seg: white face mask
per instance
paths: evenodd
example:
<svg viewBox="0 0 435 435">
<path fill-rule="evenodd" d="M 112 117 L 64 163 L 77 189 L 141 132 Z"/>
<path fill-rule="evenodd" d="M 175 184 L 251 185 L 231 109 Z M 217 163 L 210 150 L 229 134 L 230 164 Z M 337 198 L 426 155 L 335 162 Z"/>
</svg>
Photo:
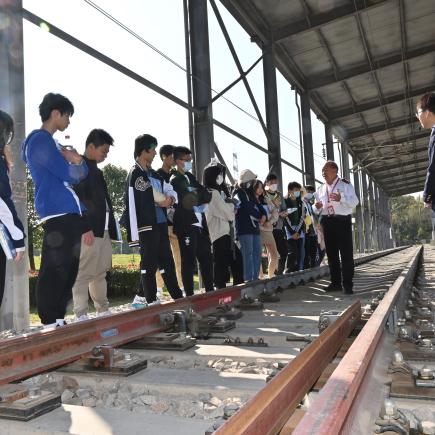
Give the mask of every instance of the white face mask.
<svg viewBox="0 0 435 435">
<path fill-rule="evenodd" d="M 221 185 L 223 183 L 224 179 L 222 175 L 220 173 L 217 177 L 216 182 L 217 185 Z"/>
<path fill-rule="evenodd" d="M 270 185 L 268 185 L 267 184 L 266 189 L 272 192 L 276 192 L 278 188 L 278 184 L 274 184 Z"/>
<path fill-rule="evenodd" d="M 309 200 L 311 200 L 313 197 L 314 196 L 313 193 L 307 193 L 304 195 L 304 199 Z"/>
</svg>

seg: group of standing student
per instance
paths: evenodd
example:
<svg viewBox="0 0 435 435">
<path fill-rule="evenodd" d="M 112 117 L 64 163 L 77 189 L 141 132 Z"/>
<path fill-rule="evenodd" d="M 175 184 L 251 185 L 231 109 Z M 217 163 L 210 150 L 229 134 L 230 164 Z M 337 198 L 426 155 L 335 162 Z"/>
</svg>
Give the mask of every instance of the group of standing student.
<svg viewBox="0 0 435 435">
<path fill-rule="evenodd" d="M 133 153 L 134 163 L 126 179 L 125 210 L 120 222 L 126 227 L 129 244 L 140 248 L 140 288 L 131 305 L 136 309 L 158 302 L 157 289 L 165 285 L 173 299 L 179 298 L 193 295 L 195 266 L 197 260 L 205 291 L 225 287 L 232 275 L 233 284 L 259 279 L 263 245 L 268 255 L 268 276 L 318 265 L 322 247 L 322 235 L 317 215 L 313 210 L 314 188 L 306 185 L 305 196 L 301 197 L 301 185 L 294 181 L 288 185 L 288 194 L 285 198 L 278 190 L 278 179 L 270 173 L 263 184 L 250 169 L 243 170 L 231 192 L 225 181 L 226 167 L 212 160 L 203 171 L 203 185 L 192 174 L 192 154 L 188 147 L 165 145 L 160 148 L 161 168 L 155 171 L 152 166 L 158 144 L 157 139 L 147 133 L 136 137 Z M 97 165 L 105 160 L 115 140 L 103 129 L 93 129 L 87 138 L 84 156 L 74 149 L 60 144 L 52 137 L 55 133 L 66 129 L 74 112 L 73 104 L 63 95 L 48 93 L 39 106 L 42 127 L 31 132 L 22 145 L 21 154 L 28 167 L 35 186 L 35 206 L 44 230 L 40 268 L 36 288 L 38 313 L 43 324 L 63 325 L 68 302 L 73 298 L 75 316 L 79 319 L 87 319 L 88 291 L 99 314 L 108 313 L 106 273 L 111 267 L 111 240 L 120 239 L 104 175 Z M 16 261 L 24 255 L 24 232 L 12 202 L 8 176 L 11 166 L 5 147 L 13 137 L 13 121 L 7 114 L 0 111 L 0 219 L 9 232 L 17 250 Z M 0 251 L 0 297 L 3 293 L 5 261 L 4 254 Z"/>
</svg>

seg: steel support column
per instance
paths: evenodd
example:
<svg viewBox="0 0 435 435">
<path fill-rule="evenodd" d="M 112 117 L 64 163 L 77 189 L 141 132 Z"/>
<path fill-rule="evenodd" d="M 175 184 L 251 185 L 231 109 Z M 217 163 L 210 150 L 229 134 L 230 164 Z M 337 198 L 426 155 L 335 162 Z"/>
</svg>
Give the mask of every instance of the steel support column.
<svg viewBox="0 0 435 435">
<path fill-rule="evenodd" d="M 300 95 L 301 101 L 302 128 L 303 136 L 304 157 L 305 165 L 305 170 L 306 174 L 305 176 L 306 184 L 315 186 L 315 175 L 314 162 L 313 145 L 312 134 L 311 119 L 310 104 L 308 94 L 305 93 Z"/>
<path fill-rule="evenodd" d="M 376 232 L 375 236 L 377 240 L 377 250 L 382 250 L 381 235 L 382 229 L 381 212 L 379 198 L 379 192 L 377 183 L 373 180 L 374 200 L 374 208 L 375 214 L 376 228 Z"/>
<path fill-rule="evenodd" d="M 342 143 L 341 146 L 342 154 L 341 156 L 342 160 L 341 164 L 342 170 L 342 177 L 348 180 L 350 179 L 349 159 L 349 155 L 347 143 Z"/>
<path fill-rule="evenodd" d="M 269 170 L 275 174 L 278 177 L 279 187 L 282 192 L 282 177 L 281 160 L 280 137 L 279 123 L 278 100 L 277 94 L 276 71 L 274 60 L 273 45 L 269 44 L 263 47 L 263 64 L 264 86 L 265 98 L 266 120 L 268 135 L 267 139 L 268 143 L 269 157 Z"/>
<path fill-rule="evenodd" d="M 360 252 L 364 252 L 365 249 L 364 236 L 363 217 L 361 195 L 359 177 L 359 170 L 355 169 L 353 176 L 354 186 L 355 192 L 359 200 L 359 202 L 355 210 L 355 224 L 354 229 L 357 234 L 356 241 L 357 239 L 357 250 Z"/>
<path fill-rule="evenodd" d="M 377 225 L 375 205 L 374 197 L 373 192 L 373 181 L 371 177 L 369 177 L 368 192 L 370 210 L 371 230 L 371 240 L 372 248 L 376 251 L 378 250 L 377 241 Z"/>
<path fill-rule="evenodd" d="M 200 178 L 204 167 L 209 163 L 214 154 L 214 143 L 213 122 L 211 88 L 211 79 L 209 45 L 207 6 L 207 0 L 189 0 L 189 4 L 188 8 L 189 14 L 192 79 L 193 106 L 201 112 L 194 115 L 194 147 L 195 151 L 194 162 L 197 176 Z"/>
<path fill-rule="evenodd" d="M 13 193 L 13 198 L 17 212 L 27 232 L 27 188 L 25 166 L 20 156 L 20 144 L 25 136 L 25 114 L 23 54 L 23 34 L 22 1 L 18 0 L 6 3 L 12 6 L 2 6 L 2 21 L 4 25 L 0 26 L 0 108 L 6 111 L 13 117 L 15 124 L 15 137 L 11 146 L 14 163 L 14 169 L 11 173 L 10 177 Z M 0 329 L 22 329 L 28 327 L 29 317 L 29 294 L 28 263 L 26 257 L 20 263 L 8 262 L 7 267 L 4 298 L 0 313 Z"/>
<path fill-rule="evenodd" d="M 370 213 L 369 202 L 367 182 L 367 177 L 365 172 L 361 170 L 361 182 L 363 205 L 363 211 L 365 239 L 365 250 L 369 252 L 372 248 L 371 233 L 371 226 Z"/>
<path fill-rule="evenodd" d="M 334 147 L 332 131 L 329 125 L 325 124 L 325 134 L 326 150 L 326 154 L 327 160 L 334 160 Z"/>
</svg>

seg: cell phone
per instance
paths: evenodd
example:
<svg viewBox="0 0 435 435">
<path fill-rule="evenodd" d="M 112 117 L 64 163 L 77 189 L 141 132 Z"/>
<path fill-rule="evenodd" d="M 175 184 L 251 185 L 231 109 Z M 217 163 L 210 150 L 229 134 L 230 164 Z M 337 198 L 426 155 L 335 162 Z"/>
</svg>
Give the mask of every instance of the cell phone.
<svg viewBox="0 0 435 435">
<path fill-rule="evenodd" d="M 59 149 L 69 150 L 70 151 L 74 150 L 74 147 L 71 145 L 64 145 L 58 144 L 59 148 L 60 147 Z"/>
</svg>

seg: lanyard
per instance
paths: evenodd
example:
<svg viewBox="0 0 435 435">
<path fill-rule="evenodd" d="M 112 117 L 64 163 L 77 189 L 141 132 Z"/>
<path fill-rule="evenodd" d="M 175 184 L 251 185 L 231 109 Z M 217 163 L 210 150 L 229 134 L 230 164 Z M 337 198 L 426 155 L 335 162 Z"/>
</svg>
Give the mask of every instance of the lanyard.
<svg viewBox="0 0 435 435">
<path fill-rule="evenodd" d="M 336 182 L 335 183 L 332 187 L 331 191 L 329 191 L 328 186 L 326 188 L 328 196 L 328 203 L 329 201 L 329 194 L 330 196 L 333 192 L 335 188 L 340 180 L 340 178 L 338 177 Z"/>
</svg>

